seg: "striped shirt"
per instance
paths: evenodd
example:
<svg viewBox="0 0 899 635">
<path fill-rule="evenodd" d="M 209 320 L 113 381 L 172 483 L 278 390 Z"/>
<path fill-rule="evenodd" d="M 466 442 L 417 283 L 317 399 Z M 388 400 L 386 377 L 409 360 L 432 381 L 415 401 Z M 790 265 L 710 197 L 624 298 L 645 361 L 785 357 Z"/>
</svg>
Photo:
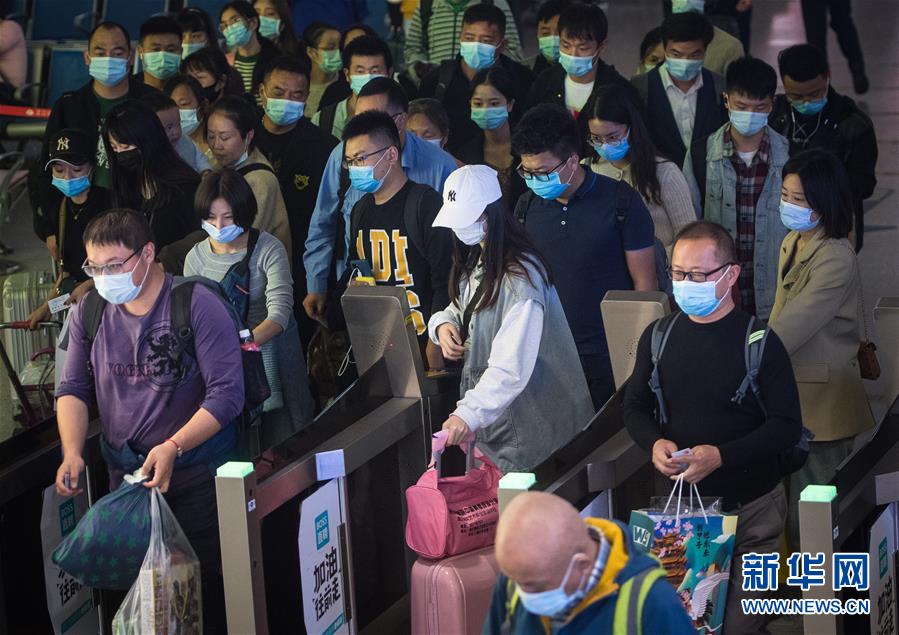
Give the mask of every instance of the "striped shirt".
<svg viewBox="0 0 899 635">
<path fill-rule="evenodd" d="M 236 53 L 235 54 L 233 66 L 238 72 L 241 77 L 243 83 L 244 91 L 249 94 L 253 94 L 253 75 L 258 56 L 243 57 Z M 261 105 L 261 98 L 257 93 L 256 97 L 257 105 Z"/>
<path fill-rule="evenodd" d="M 420 5 L 416 10 L 408 27 L 404 54 L 407 65 L 411 66 L 420 61 L 425 61 L 435 64 L 454 57 L 458 54 L 463 14 L 469 3 L 456 4 L 456 10 L 448 0 L 433 0 L 432 10 L 427 31 L 428 50 L 424 51 L 420 10 Z M 521 61 L 519 36 L 514 16 L 507 0 L 493 0 L 493 4 L 502 10 L 506 16 L 506 30 L 505 37 L 507 44 L 504 54 L 516 61 Z"/>
</svg>

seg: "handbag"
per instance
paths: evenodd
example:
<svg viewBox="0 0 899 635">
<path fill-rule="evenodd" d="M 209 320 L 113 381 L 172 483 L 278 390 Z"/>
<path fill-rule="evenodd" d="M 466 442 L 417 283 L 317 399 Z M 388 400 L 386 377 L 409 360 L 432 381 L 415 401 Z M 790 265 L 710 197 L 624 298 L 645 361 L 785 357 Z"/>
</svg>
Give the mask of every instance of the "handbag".
<svg viewBox="0 0 899 635">
<path fill-rule="evenodd" d="M 864 337 L 860 343 L 857 356 L 860 373 L 862 378 L 868 380 L 877 380 L 881 374 L 881 368 L 876 353 L 876 347 L 874 343 L 869 340 L 867 325 L 864 312 L 863 289 L 859 273 L 857 268 L 857 277 L 859 284 L 858 307 L 859 318 L 863 328 Z"/>
<path fill-rule="evenodd" d="M 439 478 L 435 461 L 446 445 L 446 432 L 442 431 L 432 437 L 432 463 L 415 484 L 405 491 L 408 511 L 406 527 L 406 542 L 409 547 L 425 558 L 438 559 L 464 553 L 492 545 L 495 539 L 498 516 L 498 484 L 502 474 L 497 466 L 470 443 L 465 449 L 471 458 L 470 467 L 464 476 Z"/>
</svg>

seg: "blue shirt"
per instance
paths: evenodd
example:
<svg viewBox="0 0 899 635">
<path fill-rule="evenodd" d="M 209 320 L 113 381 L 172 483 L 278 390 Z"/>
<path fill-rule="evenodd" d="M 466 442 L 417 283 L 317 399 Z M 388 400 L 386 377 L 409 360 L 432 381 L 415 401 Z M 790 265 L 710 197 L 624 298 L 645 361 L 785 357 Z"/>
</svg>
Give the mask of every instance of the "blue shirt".
<svg viewBox="0 0 899 635">
<path fill-rule="evenodd" d="M 634 288 L 625 257 L 625 251 L 635 251 L 654 246 L 654 225 L 649 212 L 638 193 L 625 183 L 585 170 L 585 180 L 565 206 L 557 200 L 545 200 L 530 192 L 523 194 L 518 201 L 515 214 L 518 219 L 524 217 L 529 236 L 547 260 L 573 336 L 580 355 L 609 355 L 600 308 L 601 301 L 608 290 L 630 290 Z M 627 209 L 620 227 L 616 215 L 616 200 L 619 186 L 627 201 Z"/>
<path fill-rule="evenodd" d="M 306 271 L 308 293 L 326 293 L 328 288 L 328 276 L 335 240 L 337 221 L 336 209 L 340 182 L 341 163 L 344 155 L 344 144 L 340 143 L 332 150 L 324 171 L 305 246 L 304 263 Z M 455 160 L 447 153 L 435 145 L 420 139 L 407 131 L 401 157 L 401 164 L 408 178 L 414 182 L 429 185 L 442 194 L 444 181 L 457 167 Z M 349 249 L 350 217 L 353 206 L 364 193 L 350 186 L 346 193 L 342 209 L 345 228 L 345 246 Z M 339 261 L 337 275 L 342 274 L 345 263 Z"/>
</svg>

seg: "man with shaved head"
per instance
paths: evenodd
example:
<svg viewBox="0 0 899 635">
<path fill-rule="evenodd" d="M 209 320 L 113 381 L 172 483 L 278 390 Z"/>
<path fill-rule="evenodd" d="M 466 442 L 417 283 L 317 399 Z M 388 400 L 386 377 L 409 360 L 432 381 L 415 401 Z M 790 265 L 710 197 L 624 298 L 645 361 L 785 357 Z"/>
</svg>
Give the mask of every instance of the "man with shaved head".
<svg viewBox="0 0 899 635">
<path fill-rule="evenodd" d="M 491 608 L 483 633 L 487 635 L 506 633 L 517 635 L 555 633 L 561 635 L 584 633 L 628 633 L 640 631 L 649 635 L 694 634 L 695 630 L 674 590 L 657 561 L 643 554 L 630 553 L 626 528 L 615 521 L 596 518 L 582 519 L 575 508 L 557 496 L 541 492 L 526 492 L 516 497 L 500 517 L 496 540 L 496 557 L 502 573 L 495 588 Z"/>
</svg>

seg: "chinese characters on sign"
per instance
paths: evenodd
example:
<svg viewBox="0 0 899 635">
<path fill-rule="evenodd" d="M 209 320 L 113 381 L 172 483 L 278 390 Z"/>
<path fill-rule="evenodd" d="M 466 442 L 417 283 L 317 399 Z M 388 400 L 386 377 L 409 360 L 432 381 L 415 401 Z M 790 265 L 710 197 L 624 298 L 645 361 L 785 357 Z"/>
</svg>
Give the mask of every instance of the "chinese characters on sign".
<svg viewBox="0 0 899 635">
<path fill-rule="evenodd" d="M 853 588 L 859 591 L 866 591 L 869 587 L 869 553 L 837 553 L 832 556 L 831 569 L 832 590 L 839 591 L 845 588 Z M 779 553 L 755 553 L 743 554 L 742 583 L 743 589 L 749 591 L 774 591 L 778 589 Z M 798 587 L 803 591 L 826 584 L 826 571 L 825 555 L 820 553 L 793 552 L 788 559 L 789 574 L 785 585 Z"/>
</svg>

